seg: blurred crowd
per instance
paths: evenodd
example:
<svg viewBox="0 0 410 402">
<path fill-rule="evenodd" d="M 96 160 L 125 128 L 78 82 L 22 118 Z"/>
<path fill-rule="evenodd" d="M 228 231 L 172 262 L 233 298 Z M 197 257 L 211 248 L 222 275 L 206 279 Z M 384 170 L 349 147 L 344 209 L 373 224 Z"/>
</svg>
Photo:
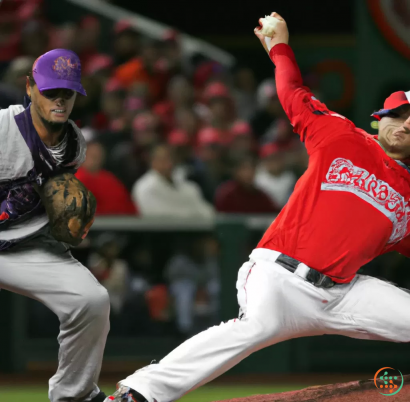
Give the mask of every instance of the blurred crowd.
<svg viewBox="0 0 410 402">
<path fill-rule="evenodd" d="M 12 104 L 22 104 L 25 92 L 26 77 L 37 57 L 52 48 L 68 48 L 79 54 L 82 64 L 82 80 L 88 96 L 78 96 L 71 118 L 82 130 L 88 144 L 86 159 L 76 176 L 95 194 L 97 201 L 97 215 L 129 215 L 200 219 L 210 219 L 218 212 L 228 213 L 274 214 L 280 211 L 292 193 L 295 182 L 307 167 L 307 152 L 295 134 L 280 104 L 273 77 L 257 82 L 254 71 L 245 65 L 238 65 L 231 69 L 200 56 L 187 56 L 182 50 L 179 32 L 170 29 L 160 41 L 144 37 L 126 20 L 117 22 L 110 33 L 109 53 L 99 51 L 102 30 L 100 20 L 91 14 L 57 26 L 45 17 L 42 0 L 4 0 L 0 16 L 0 107 L 5 108 Z M 110 292 L 112 333 L 123 335 L 137 333 L 151 335 L 164 332 L 173 323 L 172 333 L 186 337 L 217 322 L 219 310 L 219 289 L 218 244 L 212 235 L 203 235 L 186 239 L 182 248 L 175 247 L 162 254 L 163 260 L 155 260 L 162 241 L 155 241 L 155 247 L 136 247 L 137 242 L 123 241 L 133 244 L 132 252 L 124 254 L 120 237 L 113 233 L 103 233 L 86 247 L 72 251 Z M 53 319 L 43 307 L 37 304 L 30 316 L 33 333 L 43 337 L 51 325 L 42 325 Z"/>
<path fill-rule="evenodd" d="M 0 107 L 21 103 L 24 95 L 26 76 L 36 58 L 41 54 L 53 48 L 67 48 L 76 51 L 82 62 L 83 83 L 88 97 L 78 96 L 71 118 L 82 128 L 88 144 L 87 159 L 77 175 L 97 197 L 97 215 L 130 215 L 191 218 L 210 218 L 217 212 L 232 213 L 276 213 L 283 207 L 292 191 L 296 181 L 306 168 L 307 160 L 304 146 L 300 143 L 282 109 L 276 91 L 274 79 L 270 78 L 258 83 L 252 70 L 243 64 L 229 70 L 219 63 L 199 56 L 189 57 L 183 53 L 178 32 L 170 29 L 160 41 L 143 37 L 125 20 L 115 23 L 110 36 L 109 53 L 100 53 L 101 25 L 97 17 L 90 15 L 56 26 L 44 17 L 42 0 L 5 2 L 0 17 Z"/>
<path fill-rule="evenodd" d="M 90 233 L 87 246 L 72 249 L 73 256 L 86 266 L 107 290 L 110 297 L 111 312 L 110 317 L 111 327 L 110 332 L 111 336 L 139 336 L 146 337 L 167 336 L 177 337 L 183 340 L 209 327 L 220 323 L 221 290 L 220 285 L 219 244 L 212 232 L 196 233 L 163 233 L 131 235 L 114 232 Z M 52 337 L 58 335 L 59 323 L 57 317 L 43 305 L 35 301 L 29 301 L 28 328 L 30 337 Z"/>
<path fill-rule="evenodd" d="M 111 304 L 111 321 L 114 335 L 134 334 L 137 332 L 142 335 L 163 335 L 167 332 L 185 337 L 191 336 L 208 326 L 216 323 L 219 317 L 219 270 L 217 260 L 217 244 L 211 235 L 202 235 L 187 243 L 184 249 L 178 249 L 168 257 L 162 271 L 163 280 L 155 281 L 155 262 L 149 247 L 137 248 L 128 259 L 124 259 L 121 255 L 126 243 L 125 237 L 118 240 L 118 236 L 113 233 L 104 233 L 96 238 L 93 252 L 88 255 L 86 264 L 94 275 L 109 292 Z"/>
</svg>

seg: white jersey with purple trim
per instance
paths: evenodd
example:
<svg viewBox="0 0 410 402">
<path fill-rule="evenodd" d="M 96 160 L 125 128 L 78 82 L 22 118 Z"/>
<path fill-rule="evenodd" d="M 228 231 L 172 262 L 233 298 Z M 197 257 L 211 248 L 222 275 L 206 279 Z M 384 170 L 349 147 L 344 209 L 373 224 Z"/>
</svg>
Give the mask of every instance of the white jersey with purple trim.
<svg viewBox="0 0 410 402">
<path fill-rule="evenodd" d="M 50 167 L 50 163 L 42 155 L 34 145 L 31 150 L 27 138 L 28 134 L 24 131 L 33 130 L 32 123 L 19 127 L 15 117 L 25 112 L 25 108 L 21 105 L 14 105 L 0 111 L 0 158 L 0 241 L 9 241 L 23 238 L 36 232 L 48 223 L 48 218 L 44 210 L 37 208 L 37 212 L 33 213 L 40 202 L 39 198 L 31 184 L 37 178 L 41 181 L 41 174 L 35 173 L 35 162 L 33 153 L 39 153 L 39 162 Z M 86 144 L 80 130 L 73 121 L 69 120 L 70 125 L 75 136 L 75 142 L 67 142 L 68 134 L 64 137 L 63 142 L 53 149 L 45 147 L 56 166 L 62 165 L 63 151 L 67 151 L 68 146 L 77 147 L 70 161 L 65 163 L 64 168 L 77 169 L 85 159 Z M 37 141 L 41 142 L 36 132 L 30 134 L 36 136 Z"/>
</svg>

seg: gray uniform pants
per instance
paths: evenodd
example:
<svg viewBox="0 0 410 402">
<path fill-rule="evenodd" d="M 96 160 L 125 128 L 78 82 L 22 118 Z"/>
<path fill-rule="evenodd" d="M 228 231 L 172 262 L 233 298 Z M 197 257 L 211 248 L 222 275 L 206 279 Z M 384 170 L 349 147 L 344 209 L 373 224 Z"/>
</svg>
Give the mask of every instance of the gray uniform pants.
<svg viewBox="0 0 410 402">
<path fill-rule="evenodd" d="M 88 269 L 74 259 L 65 245 L 54 240 L 44 228 L 35 237 L 7 251 L 0 252 L 0 288 L 24 295 L 40 301 L 58 316 L 60 323 L 60 332 L 58 340 L 60 346 L 58 371 L 49 381 L 49 398 L 51 402 L 88 401 L 99 393 L 97 385 L 107 336 L 109 329 L 109 299 L 107 291 L 102 287 Z"/>
</svg>

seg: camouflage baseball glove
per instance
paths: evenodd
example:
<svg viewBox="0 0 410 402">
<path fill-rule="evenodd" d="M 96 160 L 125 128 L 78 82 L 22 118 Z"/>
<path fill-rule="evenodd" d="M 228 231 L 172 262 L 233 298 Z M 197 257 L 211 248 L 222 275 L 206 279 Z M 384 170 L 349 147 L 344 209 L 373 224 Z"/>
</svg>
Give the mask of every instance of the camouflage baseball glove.
<svg viewBox="0 0 410 402">
<path fill-rule="evenodd" d="M 40 196 L 49 218 L 51 233 L 56 240 L 75 246 L 79 245 L 86 236 L 94 220 L 94 216 L 96 208 L 96 200 L 93 194 L 71 173 L 63 173 L 50 178 L 40 187 L 36 186 L 36 190 Z"/>
</svg>

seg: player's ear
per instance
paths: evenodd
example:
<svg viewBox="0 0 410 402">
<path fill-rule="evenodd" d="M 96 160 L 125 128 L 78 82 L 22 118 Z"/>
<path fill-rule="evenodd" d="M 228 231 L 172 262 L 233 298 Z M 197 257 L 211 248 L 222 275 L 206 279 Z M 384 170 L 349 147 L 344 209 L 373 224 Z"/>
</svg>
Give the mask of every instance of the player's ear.
<svg viewBox="0 0 410 402">
<path fill-rule="evenodd" d="M 28 97 L 31 98 L 31 89 L 29 77 L 26 77 L 26 92 Z"/>
</svg>

